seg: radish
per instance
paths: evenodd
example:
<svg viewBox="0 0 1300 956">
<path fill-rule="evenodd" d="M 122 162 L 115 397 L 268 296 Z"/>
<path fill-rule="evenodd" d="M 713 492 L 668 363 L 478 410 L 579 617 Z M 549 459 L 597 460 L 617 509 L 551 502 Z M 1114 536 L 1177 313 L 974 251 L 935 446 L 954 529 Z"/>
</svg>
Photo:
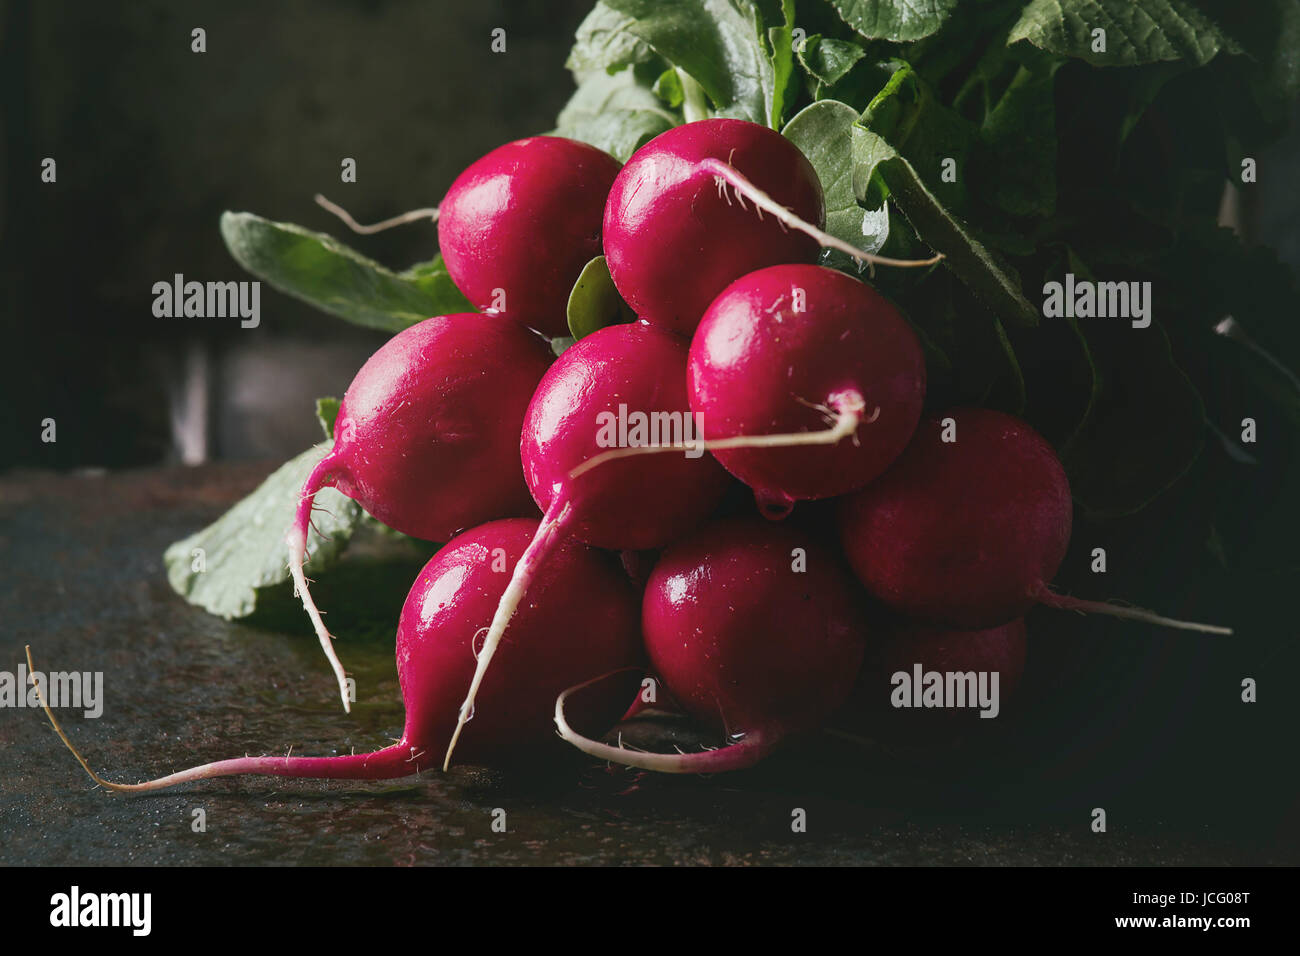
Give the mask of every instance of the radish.
<svg viewBox="0 0 1300 956">
<path fill-rule="evenodd" d="M 581 339 L 557 359 L 537 387 L 524 419 L 521 447 L 524 475 L 536 503 L 546 513 L 535 538 L 514 569 L 513 577 L 493 616 L 443 767 L 448 767 L 459 736 L 474 707 L 480 684 L 512 617 L 549 552 L 570 535 L 590 545 L 613 550 L 642 550 L 664 546 L 707 518 L 724 493 L 729 479 L 716 461 L 707 456 L 661 455 L 645 461 L 624 461 L 572 478 L 574 468 L 598 453 L 611 430 L 601 423 L 617 416 L 676 416 L 683 430 L 690 414 L 686 390 L 686 345 L 677 335 L 640 323 L 608 326 Z"/>
<path fill-rule="evenodd" d="M 855 573 L 873 596 L 900 615 L 957 629 L 974 630 L 996 627 L 1023 616 L 1034 604 L 1115 615 L 1173 627 L 1216 633 L 1232 633 L 1229 629 L 1169 619 L 1142 610 L 1068 597 L 1047 589 L 1067 551 L 1072 524 L 1072 502 L 1066 474 L 1050 445 L 1027 424 L 1006 414 L 984 409 L 962 408 L 922 420 L 910 445 L 888 471 L 864 489 L 844 499 L 839 513 L 842 544 Z"/>
<path fill-rule="evenodd" d="M 839 249 L 864 262 L 903 265 L 929 265 L 938 259 L 911 262 L 870 255 L 823 232 L 824 212 L 822 188 L 814 168 L 794 144 L 769 127 L 741 120 L 720 118 L 695 121 L 663 132 L 636 151 L 613 182 L 604 211 L 604 252 L 615 287 L 640 317 L 655 325 L 690 335 L 712 300 L 732 281 L 754 270 L 776 264 L 814 261 L 821 245 Z"/>
<path fill-rule="evenodd" d="M 725 736 L 731 745 L 691 755 L 636 752 L 598 742 L 574 731 L 566 718 L 568 691 L 556 700 L 555 718 L 562 737 L 588 754 L 638 768 L 674 773 L 703 773 L 746 768 L 758 762 L 789 736 L 813 729 L 848 697 L 864 656 L 866 629 L 854 579 L 834 551 L 802 528 L 745 517 L 715 521 L 665 551 L 648 583 L 642 606 L 642 629 L 652 667 L 688 714 Z"/>
<path fill-rule="evenodd" d="M 371 753 L 329 757 L 243 757 L 205 764 L 140 784 L 116 784 L 99 777 L 76 751 L 47 707 L 46 713 L 58 733 L 96 783 L 116 791 L 150 791 L 205 778 L 242 774 L 339 779 L 385 779 L 407 776 L 436 765 L 436 750 L 456 721 L 460 691 L 472 671 L 474 639 L 507 583 L 505 570 L 524 552 L 539 523 L 534 519 L 504 519 L 473 528 L 443 547 L 421 571 L 403 607 L 396 637 L 396 660 L 406 713 L 404 732 L 396 744 Z M 482 763 L 499 764 L 527 756 L 555 739 L 551 717 L 555 696 L 576 682 L 621 669 L 629 671 L 582 698 L 583 719 L 604 732 L 627 710 L 637 691 L 642 654 L 636 593 L 610 556 L 572 540 L 557 548 L 545 568 L 539 569 L 529 602 L 519 609 L 501 664 L 482 685 L 483 714 L 465 731 L 463 753 Z"/>
<path fill-rule="evenodd" d="M 335 424 L 333 448 L 308 475 L 288 538 L 290 575 L 338 681 L 345 710 L 350 708 L 344 672 L 319 612 L 311 598 L 303 568 L 310 517 L 316 491 L 331 486 L 357 501 L 368 513 L 398 532 L 434 541 L 446 541 L 459 530 L 494 518 L 528 514 L 533 511 L 519 466 L 514 438 L 534 389 L 552 359 L 543 339 L 505 317 L 465 313 L 429 318 L 396 334 L 365 363 L 345 393 Z"/>
<path fill-rule="evenodd" d="M 550 336 L 567 335 L 566 305 L 571 291 L 584 266 L 601 253 L 601 231 L 605 200 L 621 166 L 617 160 L 595 147 L 563 137 L 538 136 L 507 143 L 472 163 L 452 184 L 439 208 L 438 233 L 440 250 L 452 280 L 479 311 L 494 311 Z"/>
<path fill-rule="evenodd" d="M 905 448 L 921 415 L 925 389 L 925 363 L 918 339 L 898 312 L 871 287 L 839 271 L 812 265 L 780 265 L 759 270 L 734 281 L 711 303 L 694 335 L 689 354 L 688 383 L 692 411 L 699 417 L 708 435 L 702 446 L 712 451 L 725 468 L 753 489 L 761 511 L 770 518 L 783 518 L 797 501 L 835 497 L 863 487 L 883 471 Z M 685 445 L 613 449 L 581 466 L 579 473 L 615 458 L 684 448 Z"/>
</svg>

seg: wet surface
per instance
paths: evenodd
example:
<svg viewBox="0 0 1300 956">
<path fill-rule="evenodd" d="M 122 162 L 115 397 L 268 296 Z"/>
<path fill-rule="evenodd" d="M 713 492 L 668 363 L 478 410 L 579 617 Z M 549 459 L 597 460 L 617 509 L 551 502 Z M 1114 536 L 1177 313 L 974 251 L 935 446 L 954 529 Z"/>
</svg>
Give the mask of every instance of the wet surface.
<svg viewBox="0 0 1300 956">
<path fill-rule="evenodd" d="M 1179 864 L 1295 861 L 1295 854 L 1275 822 L 1251 827 L 1243 814 L 1217 814 L 1157 800 L 1113 800 L 1108 834 L 1091 833 L 1089 809 L 1105 799 L 1105 779 L 1093 788 L 1053 784 L 1050 754 L 1023 752 L 1036 738 L 1022 734 L 972 752 L 922 750 L 902 760 L 858 739 L 823 734 L 747 775 L 672 779 L 611 769 L 563 751 L 537 769 L 504 773 L 465 769 L 387 784 L 229 778 L 149 795 L 110 795 L 92 784 L 36 709 L 0 708 L 0 864 L 220 864 Z M 342 656 L 358 682 L 358 703 L 350 716 L 338 709 L 326 665 L 286 590 L 265 606 L 256 624 L 224 622 L 184 603 L 167 585 L 160 557 L 165 546 L 213 519 L 270 472 L 267 466 L 227 465 L 88 476 L 29 474 L 0 478 L 0 670 L 16 673 L 29 643 L 39 669 L 103 671 L 105 707 L 98 720 L 63 710 L 64 727 L 94 767 L 111 779 L 133 782 L 208 760 L 251 753 L 332 754 L 383 746 L 400 732 L 403 717 L 391 647 L 397 612 L 423 556 L 413 549 L 362 542 L 336 571 L 322 577 L 317 597 L 329 609 Z M 351 592 L 366 594 L 367 615 L 347 614 Z M 505 811 L 506 833 L 493 832 L 494 811 Z M 800 809 L 806 813 L 806 833 L 791 829 Z M 1028 760 L 1038 768 L 1032 778 L 1016 770 Z M 199 809 L 207 829 L 194 829 Z"/>
</svg>

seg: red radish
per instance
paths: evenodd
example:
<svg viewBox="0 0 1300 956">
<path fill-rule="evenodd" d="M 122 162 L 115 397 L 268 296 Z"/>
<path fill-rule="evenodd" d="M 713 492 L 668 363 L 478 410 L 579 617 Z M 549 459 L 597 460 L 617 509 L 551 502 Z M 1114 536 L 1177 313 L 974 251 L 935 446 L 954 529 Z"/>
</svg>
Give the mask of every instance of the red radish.
<svg viewBox="0 0 1300 956">
<path fill-rule="evenodd" d="M 330 757 L 245 757 L 209 763 L 140 784 L 115 784 L 100 778 L 77 752 L 47 709 L 52 724 L 97 784 L 119 791 L 148 791 L 205 778 L 242 774 L 339 779 L 384 779 L 406 776 L 437 765 L 437 749 L 455 724 L 461 691 L 473 668 L 475 638 L 507 583 L 506 569 L 523 553 L 538 526 L 536 519 L 505 519 L 467 531 L 442 548 L 421 571 L 404 605 L 396 637 L 396 663 L 406 711 L 405 729 L 398 743 L 372 753 Z M 499 665 L 484 682 L 481 693 L 484 712 L 464 733 L 463 752 L 477 761 L 496 765 L 528 755 L 554 739 L 552 715 L 555 696 L 575 682 L 622 669 L 639 670 L 642 662 L 636 593 L 610 556 L 574 541 L 566 541 L 539 572 L 528 602 L 519 609 Z M 628 672 L 582 698 L 583 720 L 603 731 L 614 725 L 637 692 L 637 673 Z"/>
<path fill-rule="evenodd" d="M 785 265 L 766 268 L 735 281 L 711 304 L 693 338 L 687 372 L 692 411 L 702 415 L 709 441 L 750 435 L 829 434 L 822 424 L 825 413 L 850 422 L 850 432 L 818 447 L 779 447 L 777 440 L 761 447 L 714 447 L 713 452 L 726 469 L 752 488 L 764 510 L 784 515 L 797 500 L 835 497 L 864 486 L 887 468 L 907 444 L 920 418 L 925 390 L 925 359 L 915 334 L 897 311 L 871 287 L 841 272 L 819 266 Z"/>
<path fill-rule="evenodd" d="M 962 408 L 922 420 L 909 447 L 882 477 L 843 501 L 839 515 L 843 547 L 858 577 L 874 597 L 902 616 L 962 630 L 978 630 L 1002 625 L 1022 616 L 1036 603 L 1132 618 L 1174 627 L 1228 634 L 1229 629 L 1167 619 L 1142 610 L 1077 599 L 1050 592 L 1048 586 L 1065 555 L 1070 538 L 1073 507 L 1067 477 L 1051 446 L 1027 424 L 1008 415 L 986 409 Z"/>
<path fill-rule="evenodd" d="M 768 127 L 736 119 L 707 119 L 678 126 L 655 137 L 634 153 L 612 184 L 604 213 L 604 250 L 612 278 L 621 295 L 640 317 L 653 324 L 690 335 L 711 301 L 732 281 L 759 268 L 784 263 L 814 261 L 820 244 L 843 250 L 861 261 L 900 265 L 929 264 L 937 259 L 914 263 L 869 255 L 823 232 L 824 208 L 821 184 L 813 167 L 795 145 Z"/>
<path fill-rule="evenodd" d="M 702 444 L 735 476 L 752 488 L 765 516 L 783 518 L 797 501 L 835 497 L 860 488 L 880 474 L 906 446 L 921 415 L 925 389 L 925 359 L 915 334 L 897 311 L 869 286 L 837 270 L 811 265 L 781 265 L 759 270 L 732 282 L 711 304 L 693 338 L 687 371 L 691 405 L 708 436 Z M 612 449 L 582 466 L 580 473 L 612 459 L 682 447 Z"/>
<path fill-rule="evenodd" d="M 345 709 L 350 708 L 343 669 L 335 654 L 331 638 L 312 599 L 303 570 L 309 521 L 316 491 L 331 486 L 357 501 L 369 514 L 402 533 L 434 541 L 446 541 L 459 530 L 495 518 L 528 514 L 533 510 L 521 475 L 514 438 L 534 389 L 550 363 L 551 355 L 542 339 L 507 318 L 467 313 L 434 317 L 407 328 L 388 341 L 362 367 L 345 394 L 336 419 L 334 447 L 308 476 L 288 539 L 291 576 L 337 678 Z"/>
<path fill-rule="evenodd" d="M 686 345 L 678 336 L 642 323 L 609 326 L 579 340 L 558 358 L 543 378 L 531 402 L 523 424 L 521 450 L 525 480 L 544 516 L 536 537 L 515 568 L 512 580 L 493 616 L 444 766 L 448 766 L 463 726 L 472 712 L 481 681 L 512 617 L 549 552 L 570 535 L 590 545 L 613 550 L 658 548 L 687 532 L 708 516 L 727 488 L 728 479 L 722 468 L 709 456 L 659 455 L 643 461 L 621 461 L 575 478 L 569 473 L 602 450 L 602 441 L 614 434 L 606 423 L 621 416 L 675 416 L 683 430 L 690 416 L 686 390 Z"/>
<path fill-rule="evenodd" d="M 454 181 L 439 208 L 438 231 L 440 250 L 451 278 L 477 310 L 497 312 L 550 336 L 567 335 L 566 305 L 573 286 L 586 263 L 602 253 L 601 232 L 605 200 L 621 166 L 617 160 L 593 146 L 563 137 L 539 136 L 504 144 L 473 163 Z"/>
<path fill-rule="evenodd" d="M 690 754 L 637 753 L 576 734 L 565 717 L 567 693 L 556 700 L 556 721 L 562 737 L 590 755 L 645 769 L 676 773 L 703 773 L 746 768 L 758 762 L 789 736 L 813 729 L 847 698 L 864 656 L 866 627 L 852 575 L 832 550 L 806 531 L 787 523 L 773 524 L 753 518 L 731 518 L 709 524 L 666 550 L 651 576 L 643 601 L 642 628 L 652 667 L 688 714 L 724 735 L 730 743 L 720 749 Z"/>
</svg>

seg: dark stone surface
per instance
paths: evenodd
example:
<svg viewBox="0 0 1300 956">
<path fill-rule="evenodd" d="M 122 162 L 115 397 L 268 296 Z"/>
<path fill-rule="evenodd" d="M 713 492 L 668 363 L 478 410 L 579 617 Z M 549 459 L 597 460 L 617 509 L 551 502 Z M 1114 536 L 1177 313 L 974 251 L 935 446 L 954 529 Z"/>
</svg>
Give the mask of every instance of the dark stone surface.
<svg viewBox="0 0 1300 956">
<path fill-rule="evenodd" d="M 1248 812 L 1149 812 L 1149 805 L 1120 799 L 1107 779 L 1060 794 L 1041 782 L 1051 777 L 1051 755 L 1023 752 L 1023 736 L 965 754 L 938 748 L 906 760 L 844 737 L 818 736 L 749 774 L 708 779 L 648 777 L 605 768 L 565 751 L 539 769 L 508 774 L 467 769 L 394 783 L 347 783 L 232 777 L 150 795 L 112 795 L 94 786 L 54 735 L 38 709 L 0 709 L 0 864 L 27 864 L 1204 864 L 1295 861 L 1278 820 L 1252 821 Z M 391 647 L 393 620 L 421 556 L 362 545 L 333 575 L 322 575 L 319 595 L 341 640 L 341 655 L 359 681 L 359 702 L 351 717 L 340 712 L 319 649 L 287 600 L 272 601 L 258 626 L 222 621 L 184 603 L 167 586 L 160 555 L 167 544 L 209 521 L 264 477 L 267 466 L 228 465 L 93 475 L 19 474 L 0 479 L 0 669 L 15 672 L 29 643 L 39 669 L 104 671 L 106 707 L 98 720 L 63 711 L 64 727 L 96 768 L 111 779 L 134 781 L 211 759 L 271 751 L 324 754 L 381 746 L 400 731 L 402 716 Z M 348 588 L 365 590 L 370 615 L 346 614 Z M 1089 832 L 1089 807 L 1108 806 L 1110 833 Z M 790 832 L 793 809 L 807 810 L 807 833 Z M 509 831 L 492 833 L 492 809 L 505 808 Z M 206 811 L 206 833 L 190 829 L 195 809 Z M 1252 773 L 1220 762 L 1207 773 Z"/>
</svg>

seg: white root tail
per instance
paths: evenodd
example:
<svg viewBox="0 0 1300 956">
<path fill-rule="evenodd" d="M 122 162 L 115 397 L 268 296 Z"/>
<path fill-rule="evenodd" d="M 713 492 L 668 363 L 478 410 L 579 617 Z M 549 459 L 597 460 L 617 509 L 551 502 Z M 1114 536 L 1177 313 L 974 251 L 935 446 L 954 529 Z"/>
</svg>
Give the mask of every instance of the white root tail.
<svg viewBox="0 0 1300 956">
<path fill-rule="evenodd" d="M 320 194 L 316 194 L 314 198 L 317 204 L 337 217 L 355 233 L 366 235 L 378 233 L 394 227 L 422 220 L 437 221 L 439 216 L 439 207 L 432 207 L 413 210 L 373 224 L 365 225 L 360 224 L 344 209 Z"/>
<path fill-rule="evenodd" d="M 453 753 L 466 723 L 472 718 L 477 694 L 488 668 L 512 617 L 524 598 L 537 568 L 567 534 L 566 527 L 573 512 L 572 503 L 562 491 L 553 500 L 528 547 L 514 568 L 511 579 L 498 604 L 477 659 L 476 669 L 467 695 L 459 711 L 457 724 L 450 740 L 443 764 L 443 771 L 449 770 Z"/>
<path fill-rule="evenodd" d="M 316 466 L 306 480 L 294 522 L 290 528 L 286 540 L 289 550 L 289 570 L 293 583 L 295 596 L 299 597 L 312 623 L 316 636 L 336 678 L 344 710 L 350 713 L 350 695 L 345 672 L 334 648 L 333 637 L 325 626 L 320 612 L 311 596 L 304 570 L 309 525 L 315 496 L 322 486 L 325 478 L 335 463 L 328 454 Z"/>
<path fill-rule="evenodd" d="M 859 395 L 839 403 L 839 410 L 833 411 L 822 406 L 815 406 L 827 412 L 832 426 L 822 431 L 744 436 L 712 440 L 702 439 L 698 441 L 619 448 L 604 452 L 582 463 L 570 471 L 569 478 L 573 479 L 609 461 L 637 455 L 660 453 L 670 451 L 692 451 L 701 450 L 716 451 L 740 448 L 769 448 L 802 446 L 833 445 L 855 434 L 859 425 L 872 423 L 879 417 L 881 409 L 877 405 L 870 416 L 864 417 L 865 405 Z"/>
<path fill-rule="evenodd" d="M 1097 613 L 1177 629 L 1223 635 L 1233 635 L 1233 629 L 1226 627 L 1216 626 L 1165 617 L 1144 609 L 1123 606 L 1107 602 L 1081 599 L 1055 593 L 1044 588 L 1038 598 L 1039 603 L 1049 607 L 1065 610 L 1072 610 L 1082 613 Z"/>
<path fill-rule="evenodd" d="M 293 540 L 290 544 L 289 568 L 294 587 L 294 595 L 299 597 L 311 621 L 317 638 L 335 676 L 345 712 L 350 712 L 350 697 L 346 674 L 334 648 L 333 637 L 325 626 L 321 614 L 310 594 L 303 567 L 305 546 Z"/>
<path fill-rule="evenodd" d="M 796 229 L 811 237 L 823 247 L 836 249 L 869 266 L 880 265 L 896 267 L 923 267 L 933 265 L 943 259 L 942 254 L 919 260 L 903 260 L 869 253 L 833 236 L 803 220 L 786 207 L 781 205 L 756 186 L 732 166 L 713 157 L 700 162 L 702 168 L 714 175 L 720 193 L 731 203 L 723 183 L 730 185 L 735 191 L 742 208 L 746 208 L 742 197 L 748 197 L 755 206 L 760 216 L 763 211 L 770 213 L 785 227 Z"/>
<path fill-rule="evenodd" d="M 631 767 L 663 773 L 698 774 L 724 772 L 752 767 L 765 757 L 774 747 L 761 733 L 748 734 L 741 742 L 703 752 L 670 754 L 633 750 L 622 745 L 614 746 L 586 737 L 572 728 L 565 715 L 565 704 L 569 696 L 609 676 L 603 675 L 565 690 L 557 697 L 554 718 L 559 735 L 565 741 L 590 756 Z"/>
</svg>

